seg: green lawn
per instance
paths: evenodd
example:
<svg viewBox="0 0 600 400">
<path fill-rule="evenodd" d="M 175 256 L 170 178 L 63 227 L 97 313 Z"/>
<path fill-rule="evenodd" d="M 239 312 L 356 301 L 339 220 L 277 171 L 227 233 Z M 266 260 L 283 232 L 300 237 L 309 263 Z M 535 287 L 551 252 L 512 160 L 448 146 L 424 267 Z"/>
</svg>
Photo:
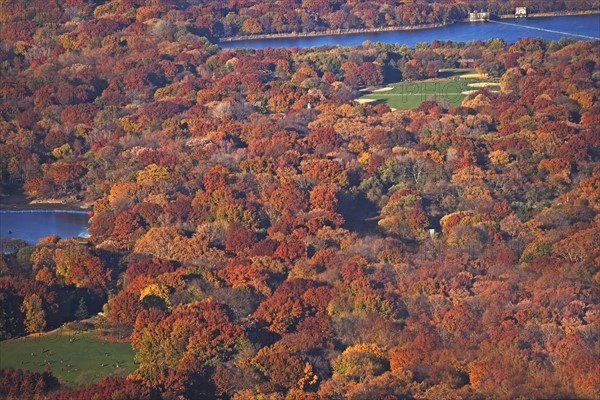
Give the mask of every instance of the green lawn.
<svg viewBox="0 0 600 400">
<path fill-rule="evenodd" d="M 397 109 L 410 109 L 418 107 L 421 103 L 431 98 L 439 100 L 446 101 L 451 105 L 460 105 L 466 96 L 463 92 L 478 89 L 467 85 L 485 80 L 483 77 L 479 80 L 477 76 L 466 78 L 459 77 L 464 74 L 473 74 L 475 70 L 469 69 L 453 69 L 440 71 L 440 78 L 429 80 L 409 82 L 401 82 L 387 85 L 393 89 L 382 91 L 374 91 L 359 98 L 376 100 L 369 104 L 385 103 L 392 108 Z"/>
<path fill-rule="evenodd" d="M 45 336 L 14 339 L 0 342 L 0 368 L 17 368 L 43 373 L 45 364 L 49 364 L 52 372 L 62 385 L 73 386 L 94 382 L 105 376 L 116 374 L 127 374 L 136 368 L 133 359 L 134 353 L 129 343 L 117 343 L 102 341 L 92 334 L 85 333 L 70 335 L 58 333 L 52 333 Z"/>
</svg>

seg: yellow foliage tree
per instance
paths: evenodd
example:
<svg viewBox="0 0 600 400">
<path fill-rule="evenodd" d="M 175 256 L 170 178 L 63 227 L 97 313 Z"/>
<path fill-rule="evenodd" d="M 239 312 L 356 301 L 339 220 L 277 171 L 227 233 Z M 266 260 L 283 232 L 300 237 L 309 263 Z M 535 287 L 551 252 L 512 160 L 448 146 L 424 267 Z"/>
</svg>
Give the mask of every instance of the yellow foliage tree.
<svg viewBox="0 0 600 400">
<path fill-rule="evenodd" d="M 258 21 L 255 19 L 250 17 L 245 20 L 242 26 L 242 31 L 248 34 L 258 34 L 262 32 L 262 28 Z"/>
<path fill-rule="evenodd" d="M 169 308 L 171 305 L 169 298 L 169 292 L 168 288 L 164 285 L 155 283 L 152 283 L 146 287 L 141 291 L 139 299 L 142 303 L 146 297 L 147 298 L 151 296 L 162 299 Z"/>
<path fill-rule="evenodd" d="M 490 152 L 489 157 L 490 161 L 494 164 L 501 165 L 507 165 L 510 160 L 510 155 L 505 151 L 501 150 L 498 150 Z"/>
<path fill-rule="evenodd" d="M 593 88 L 589 90 L 586 90 L 577 92 L 570 95 L 569 97 L 574 100 L 578 102 L 583 109 L 589 109 L 593 106 L 595 97 Z"/>
<path fill-rule="evenodd" d="M 384 372 L 389 368 L 388 360 L 385 358 L 384 351 L 377 345 L 373 343 L 361 343 L 347 348 L 344 352 L 332 361 L 332 367 L 335 374 L 343 375 L 357 379 L 362 380 L 379 375 Z"/>
<path fill-rule="evenodd" d="M 26 330 L 30 333 L 35 333 L 42 332 L 46 326 L 46 322 L 45 313 L 42 307 L 42 301 L 40 297 L 36 294 L 32 294 L 24 299 L 21 309 L 25 314 L 25 324 Z"/>
</svg>

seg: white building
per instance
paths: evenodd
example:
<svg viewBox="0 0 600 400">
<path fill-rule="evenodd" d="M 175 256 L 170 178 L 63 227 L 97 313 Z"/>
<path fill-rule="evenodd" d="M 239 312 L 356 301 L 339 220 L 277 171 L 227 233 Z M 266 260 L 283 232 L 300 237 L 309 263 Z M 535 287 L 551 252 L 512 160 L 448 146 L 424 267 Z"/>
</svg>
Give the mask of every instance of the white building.
<svg viewBox="0 0 600 400">
<path fill-rule="evenodd" d="M 481 10 L 482 11 L 476 12 L 478 11 L 470 12 L 469 15 L 469 21 L 472 22 L 484 22 L 489 20 L 490 18 L 490 12 Z"/>
<path fill-rule="evenodd" d="M 516 7 L 515 12 L 515 17 L 518 18 L 526 18 L 527 16 L 527 7 Z"/>
</svg>

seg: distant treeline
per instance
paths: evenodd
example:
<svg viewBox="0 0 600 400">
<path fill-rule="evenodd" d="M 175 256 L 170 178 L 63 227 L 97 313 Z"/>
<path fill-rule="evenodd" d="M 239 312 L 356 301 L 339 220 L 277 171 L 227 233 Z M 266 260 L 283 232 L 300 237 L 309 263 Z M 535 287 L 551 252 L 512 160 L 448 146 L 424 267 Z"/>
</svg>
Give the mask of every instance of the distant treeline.
<svg viewBox="0 0 600 400">
<path fill-rule="evenodd" d="M 515 6 L 526 5 L 530 13 L 567 12 L 599 9 L 596 0 L 532 0 L 525 2 L 516 2 L 509 0 L 486 1 L 426 0 L 403 1 L 399 0 L 353 1 L 331 0 L 282 0 L 265 2 L 256 0 L 233 0 L 228 2 L 213 0 L 200 1 L 194 0 L 159 0 L 150 2 L 138 0 L 111 1 L 107 2 L 76 0 L 54 2 L 11 1 L 4 5 L 0 23 L 13 23 L 12 27 L 2 26 L 2 38 L 9 39 L 15 34 L 24 34 L 44 23 L 63 23 L 75 17 L 79 20 L 101 19 L 89 26 L 91 34 L 96 29 L 116 29 L 118 26 L 105 26 L 104 22 L 120 24 L 140 23 L 147 24 L 156 19 L 163 21 L 160 30 L 174 34 L 183 27 L 195 34 L 215 39 L 225 37 L 318 32 L 357 29 L 372 29 L 390 27 L 401 27 L 430 24 L 444 24 L 465 20 L 469 12 L 475 10 L 488 10 L 494 15 L 503 15 L 515 13 Z"/>
</svg>

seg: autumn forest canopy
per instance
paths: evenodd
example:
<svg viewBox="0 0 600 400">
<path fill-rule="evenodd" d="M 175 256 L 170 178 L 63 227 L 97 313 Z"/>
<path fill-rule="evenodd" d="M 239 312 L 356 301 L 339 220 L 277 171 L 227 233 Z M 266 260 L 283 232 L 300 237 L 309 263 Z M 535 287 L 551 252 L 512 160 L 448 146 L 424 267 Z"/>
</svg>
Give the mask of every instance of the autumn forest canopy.
<svg viewBox="0 0 600 400">
<path fill-rule="evenodd" d="M 0 4 L 0 195 L 23 191 L 30 200 L 60 200 L 93 208 L 89 239 L 49 236 L 34 244 L 2 237 L 0 260 L 0 339 L 7 340 L 66 326 L 110 341 L 131 343 L 136 362 L 129 371 L 71 388 L 56 378 L 60 365 L 49 363 L 39 370 L 7 369 L 0 371 L 0 398 L 93 399 L 374 399 L 595 398 L 599 397 L 600 167 L 600 41 L 522 39 L 512 44 L 500 39 L 462 43 L 440 40 L 411 47 L 381 43 L 305 49 L 220 49 L 214 39 L 231 36 L 441 23 L 463 20 L 473 6 L 510 14 L 516 2 L 406 1 L 157 1 L 7 0 Z M 444 70 L 462 68 L 464 60 L 497 86 L 472 90 L 457 107 L 437 96 L 410 110 L 395 111 L 383 103 L 357 103 L 360 91 L 402 81 L 437 79 Z M 538 12 L 591 9 L 593 1 L 529 1 L 527 5 Z"/>
</svg>

